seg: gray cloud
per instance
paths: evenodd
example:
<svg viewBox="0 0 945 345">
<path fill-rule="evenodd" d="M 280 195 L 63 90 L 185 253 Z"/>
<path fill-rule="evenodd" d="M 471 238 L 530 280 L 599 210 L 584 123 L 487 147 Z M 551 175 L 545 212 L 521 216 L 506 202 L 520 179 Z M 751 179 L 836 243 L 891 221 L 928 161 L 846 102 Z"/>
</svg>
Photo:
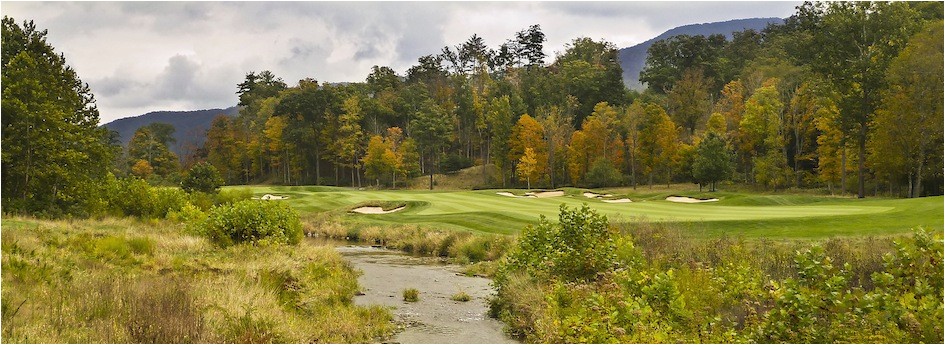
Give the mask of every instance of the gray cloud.
<svg viewBox="0 0 945 345">
<path fill-rule="evenodd" d="M 611 41 L 619 47 L 634 45 L 679 25 L 753 17 L 789 16 L 797 2 L 386 2 L 4 2 L 0 11 L 20 21 L 34 19 L 38 27 L 49 30 L 48 41 L 62 53 L 96 95 L 103 122 L 156 110 L 190 110 L 231 106 L 236 103 L 236 86 L 249 71 L 271 70 L 289 83 L 309 77 L 322 81 L 362 81 L 373 65 L 388 66 L 403 74 L 420 56 L 438 53 L 443 46 L 460 44 L 475 32 L 493 48 L 529 25 L 540 24 L 548 39 L 545 51 L 551 57 L 575 37 L 584 36 Z"/>
</svg>

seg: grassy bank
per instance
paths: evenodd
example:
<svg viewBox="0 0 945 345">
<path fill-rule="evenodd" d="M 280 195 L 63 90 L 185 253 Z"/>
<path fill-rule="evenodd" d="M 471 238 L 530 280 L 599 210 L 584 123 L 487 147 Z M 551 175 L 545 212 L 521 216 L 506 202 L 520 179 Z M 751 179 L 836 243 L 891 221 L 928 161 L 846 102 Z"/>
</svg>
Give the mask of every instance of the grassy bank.
<svg viewBox="0 0 945 345">
<path fill-rule="evenodd" d="M 371 342 L 382 338 L 391 331 L 389 312 L 383 309 L 354 306 L 351 301 L 358 288 L 356 274 L 331 247 L 275 245 L 261 246 L 237 245 L 223 249 L 213 246 L 204 238 L 186 234 L 183 225 L 165 221 L 137 221 L 125 219 L 50 221 L 4 216 L 2 236 L 2 334 L 5 342 L 77 343 L 248 343 Z"/>
<path fill-rule="evenodd" d="M 778 194 L 743 192 L 702 192 L 684 189 L 641 188 L 634 190 L 628 188 L 597 191 L 613 194 L 613 198 L 626 197 L 633 203 L 610 203 L 582 196 L 584 189 L 565 188 L 566 196 L 545 198 L 515 198 L 495 194 L 502 191 L 509 191 L 517 195 L 524 194 L 522 190 L 442 191 L 395 190 L 357 190 L 349 188 L 307 186 L 299 187 L 257 186 L 249 188 L 256 196 L 268 193 L 289 196 L 288 202 L 302 214 L 331 213 L 353 226 L 420 225 L 435 229 L 468 231 L 501 234 L 515 234 L 526 225 L 536 223 L 540 214 L 553 219 L 560 204 L 577 207 L 585 203 L 614 222 L 658 222 L 679 224 L 698 237 L 734 236 L 752 238 L 795 239 L 823 239 L 838 236 L 880 236 L 906 234 L 916 226 L 941 230 L 943 217 L 942 196 L 912 199 L 889 199 L 879 198 L 859 199 L 825 196 L 808 193 Z M 408 207 L 400 212 L 376 215 L 352 214 L 348 212 L 354 206 L 367 204 L 404 204 Z M 718 202 L 691 204 L 676 203 L 664 200 L 671 195 L 719 198 Z"/>
</svg>

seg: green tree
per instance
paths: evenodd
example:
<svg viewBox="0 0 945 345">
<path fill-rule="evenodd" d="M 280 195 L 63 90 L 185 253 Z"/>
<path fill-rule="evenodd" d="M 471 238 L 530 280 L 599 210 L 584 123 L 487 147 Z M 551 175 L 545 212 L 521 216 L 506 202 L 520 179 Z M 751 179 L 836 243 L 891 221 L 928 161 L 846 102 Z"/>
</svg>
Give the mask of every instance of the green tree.
<svg viewBox="0 0 945 345">
<path fill-rule="evenodd" d="M 784 175 L 787 168 L 786 158 L 783 153 L 783 142 L 781 113 L 784 106 L 780 100 L 776 86 L 778 79 L 770 79 L 750 97 L 745 106 L 745 113 L 739 126 L 741 142 L 740 149 L 744 151 L 747 156 L 751 158 L 752 166 L 751 170 L 756 181 L 767 187 L 777 188 L 783 185 L 786 179 Z"/>
<path fill-rule="evenodd" d="M 449 113 L 440 106 L 434 103 L 432 99 L 428 99 L 421 105 L 420 109 L 411 120 L 410 125 L 412 137 L 416 140 L 423 164 L 421 166 L 421 170 L 430 175 L 430 189 L 433 190 L 433 175 L 440 156 L 443 152 L 443 146 L 449 142 L 452 131 L 452 127 L 450 121 Z"/>
<path fill-rule="evenodd" d="M 102 204 L 97 190 L 102 184 L 113 159 L 107 130 L 99 127 L 99 114 L 88 86 L 81 81 L 76 73 L 46 40 L 47 31 L 37 29 L 33 22 L 24 22 L 21 28 L 13 18 L 4 17 L 2 21 L 2 143 L 2 203 L 4 212 L 21 212 L 52 215 L 68 214 L 81 215 L 92 213 Z"/>
<path fill-rule="evenodd" d="M 196 164 L 187 171 L 181 182 L 181 188 L 185 191 L 189 193 L 196 191 L 207 193 L 217 193 L 224 182 L 218 170 L 211 164 L 205 162 L 201 162 Z"/>
<path fill-rule="evenodd" d="M 704 122 L 710 108 L 710 104 L 708 86 L 701 69 L 694 68 L 685 71 L 681 79 L 673 85 L 667 96 L 667 100 L 671 116 L 675 122 L 687 130 L 687 136 L 691 142 L 695 133 L 696 127 Z"/>
<path fill-rule="evenodd" d="M 619 106 L 625 103 L 625 89 L 622 79 L 622 70 L 617 55 L 618 51 L 612 43 L 604 41 L 598 42 L 586 37 L 575 39 L 565 47 L 565 52 L 558 56 L 552 68 L 556 71 L 552 83 L 548 85 L 548 92 L 557 94 L 557 106 L 567 106 L 568 96 L 572 96 L 576 102 L 576 110 L 574 114 L 572 125 L 579 127 L 587 116 L 591 114 L 598 103 L 605 102 L 613 106 Z"/>
<path fill-rule="evenodd" d="M 880 92 L 886 88 L 886 70 L 891 62 L 905 46 L 908 39 L 918 28 L 918 16 L 907 4 L 900 2 L 842 2 L 812 3 L 808 2 L 798 8 L 798 14 L 788 20 L 788 24 L 800 28 L 798 37 L 808 37 L 793 54 L 811 66 L 812 70 L 825 76 L 839 95 L 840 122 L 845 136 L 857 145 L 857 157 L 858 197 L 865 197 L 866 158 L 866 143 L 869 136 L 869 125 L 881 99 Z"/>
<path fill-rule="evenodd" d="M 687 70 L 700 67 L 707 79 L 712 80 L 712 90 L 717 90 L 722 87 L 713 83 L 723 82 L 720 72 L 719 58 L 722 54 L 727 42 L 723 35 L 718 34 L 709 36 L 695 35 L 679 35 L 655 42 L 648 50 L 645 66 L 640 74 L 640 81 L 647 84 L 648 89 L 659 94 L 668 93 L 678 81 L 682 79 Z"/>
<path fill-rule="evenodd" d="M 360 123 L 364 115 L 357 96 L 350 96 L 344 101 L 343 112 L 339 117 L 338 137 L 335 154 L 340 165 L 351 168 L 351 181 L 353 187 L 356 182 L 360 186 L 359 160 L 363 146 L 363 133 Z"/>
<path fill-rule="evenodd" d="M 716 132 L 710 131 L 695 148 L 695 155 L 692 167 L 692 175 L 701 188 L 704 185 L 710 185 L 710 190 L 715 191 L 717 182 L 726 180 L 731 174 L 733 170 L 732 162 L 733 158 L 723 137 Z"/>
<path fill-rule="evenodd" d="M 924 179 L 937 181 L 933 178 L 942 174 L 943 111 L 943 36 L 942 21 L 928 25 L 923 31 L 913 37 L 903 51 L 892 61 L 886 77 L 890 87 L 883 95 L 883 104 L 870 124 L 871 134 L 869 142 L 871 167 L 876 171 L 885 171 L 886 176 L 904 176 L 908 179 L 909 197 L 922 196 Z M 941 188 L 939 177 L 936 188 Z"/>
</svg>

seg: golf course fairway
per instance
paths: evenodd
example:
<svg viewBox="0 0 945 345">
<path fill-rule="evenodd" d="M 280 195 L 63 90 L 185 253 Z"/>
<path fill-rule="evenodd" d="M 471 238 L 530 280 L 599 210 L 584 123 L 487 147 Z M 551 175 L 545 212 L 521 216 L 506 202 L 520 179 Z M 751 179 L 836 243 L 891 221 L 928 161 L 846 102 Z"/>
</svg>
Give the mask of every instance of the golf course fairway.
<svg viewBox="0 0 945 345">
<path fill-rule="evenodd" d="M 905 233 L 918 226 L 941 230 L 943 218 L 943 196 L 911 199 L 891 199 L 877 198 L 859 199 L 801 195 L 713 193 L 721 200 L 707 203 L 677 203 L 664 200 L 669 194 L 653 194 L 629 195 L 633 203 L 610 203 L 582 196 L 585 189 L 565 188 L 565 196 L 540 198 L 512 197 L 496 194 L 500 192 L 510 192 L 519 196 L 525 194 L 524 190 L 505 189 L 466 191 L 362 190 L 350 188 L 311 186 L 291 187 L 269 186 L 248 187 L 256 197 L 268 194 L 288 196 L 287 202 L 303 215 L 320 212 L 335 212 L 351 225 L 414 224 L 435 228 L 505 234 L 516 234 L 526 225 L 537 223 L 540 214 L 555 220 L 561 203 L 571 208 L 586 204 L 616 222 L 655 221 L 681 223 L 697 236 L 713 237 L 726 235 L 731 236 L 781 238 L 819 238 L 835 236 L 881 236 Z M 402 204 L 408 206 L 402 211 L 384 214 L 356 214 L 348 212 L 355 206 L 375 203 Z"/>
</svg>

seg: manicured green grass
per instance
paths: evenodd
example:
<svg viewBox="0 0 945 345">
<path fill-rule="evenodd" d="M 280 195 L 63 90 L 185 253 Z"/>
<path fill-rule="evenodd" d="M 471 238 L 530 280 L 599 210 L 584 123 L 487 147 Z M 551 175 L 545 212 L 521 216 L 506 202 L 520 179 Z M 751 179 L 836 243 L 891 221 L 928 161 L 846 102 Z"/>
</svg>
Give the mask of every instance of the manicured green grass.
<svg viewBox="0 0 945 345">
<path fill-rule="evenodd" d="M 405 190 L 361 190 L 333 187 L 302 187 L 254 186 L 249 188 L 257 197 L 266 193 L 290 196 L 287 202 L 302 213 L 331 212 L 341 215 L 347 223 L 372 225 L 397 224 L 417 224 L 438 228 L 506 234 L 515 234 L 526 225 L 536 223 L 540 214 L 555 220 L 561 203 L 573 208 L 586 203 L 615 222 L 656 221 L 685 224 L 696 236 L 715 237 L 724 235 L 752 237 L 787 238 L 819 238 L 835 236 L 886 235 L 906 233 L 916 225 L 941 230 L 943 218 L 942 196 L 913 199 L 889 199 L 879 198 L 857 199 L 801 194 L 713 193 L 682 190 L 678 192 L 618 189 L 611 192 L 616 197 L 629 197 L 633 203 L 608 203 L 582 196 L 585 189 L 566 188 L 566 196 L 545 198 L 515 198 L 495 194 L 504 191 L 519 195 L 525 193 L 521 190 L 437 191 Z M 378 215 L 362 215 L 348 212 L 354 205 L 402 203 L 408 206 L 403 212 Z M 675 203 L 663 200 L 670 195 L 720 198 L 718 202 L 694 204 Z"/>
</svg>

